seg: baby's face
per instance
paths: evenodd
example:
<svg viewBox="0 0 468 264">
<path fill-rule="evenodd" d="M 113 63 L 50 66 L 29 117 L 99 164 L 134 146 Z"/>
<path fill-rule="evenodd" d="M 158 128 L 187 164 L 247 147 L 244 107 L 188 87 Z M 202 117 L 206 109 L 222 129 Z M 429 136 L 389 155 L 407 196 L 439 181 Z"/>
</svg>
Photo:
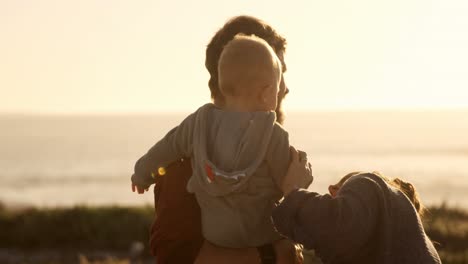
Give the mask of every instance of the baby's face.
<svg viewBox="0 0 468 264">
<path fill-rule="evenodd" d="M 276 82 L 273 82 L 265 88 L 265 90 L 263 94 L 263 99 L 266 110 L 271 111 L 275 111 L 277 107 L 278 99 L 279 87 L 279 83 L 275 81 Z"/>
<path fill-rule="evenodd" d="M 268 86 L 267 84 L 262 93 L 262 102 L 265 106 L 267 111 L 275 111 L 278 104 L 278 100 L 282 78 L 282 71 L 281 62 L 276 54 L 272 54 L 273 58 L 276 62 L 276 67 L 268 78 Z"/>
</svg>

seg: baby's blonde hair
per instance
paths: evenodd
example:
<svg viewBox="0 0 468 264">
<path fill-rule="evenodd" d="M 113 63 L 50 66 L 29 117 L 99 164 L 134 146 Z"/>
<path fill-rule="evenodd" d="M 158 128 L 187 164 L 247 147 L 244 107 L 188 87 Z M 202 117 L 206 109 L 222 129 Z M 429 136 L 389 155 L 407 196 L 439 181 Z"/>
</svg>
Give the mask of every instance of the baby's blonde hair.
<svg viewBox="0 0 468 264">
<path fill-rule="evenodd" d="M 224 48 L 218 63 L 218 79 L 220 91 L 225 95 L 236 96 L 241 96 L 250 95 L 258 89 L 270 84 L 272 79 L 276 78 L 277 83 L 281 77 L 281 63 L 270 45 L 264 40 L 253 35 L 249 36 L 238 34 Z"/>
</svg>

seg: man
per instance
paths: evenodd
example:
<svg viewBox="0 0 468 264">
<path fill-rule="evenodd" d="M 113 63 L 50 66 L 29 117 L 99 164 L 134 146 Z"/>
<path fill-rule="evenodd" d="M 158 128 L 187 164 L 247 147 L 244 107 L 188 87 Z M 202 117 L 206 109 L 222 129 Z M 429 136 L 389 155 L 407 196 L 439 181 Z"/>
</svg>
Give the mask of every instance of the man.
<svg viewBox="0 0 468 264">
<path fill-rule="evenodd" d="M 291 263 L 296 256 L 296 249 L 290 242 L 283 240 L 271 245 L 266 245 L 258 248 L 240 249 L 223 249 L 204 241 L 201 233 L 200 210 L 194 196 L 186 191 L 187 182 L 192 174 L 190 160 L 184 159 L 167 167 L 165 175 L 158 178 L 154 190 L 155 197 L 156 217 L 151 230 L 150 244 L 152 252 L 156 257 L 158 264 L 165 263 L 193 263 L 198 255 L 197 263 L 238 263 L 242 261 L 244 264 L 255 263 L 260 259 L 262 263 Z M 248 16 L 239 16 L 231 19 L 214 35 L 207 47 L 205 65 L 210 74 L 209 86 L 214 104 L 220 106 L 224 105 L 224 99 L 219 90 L 218 81 L 218 61 L 224 46 L 238 34 L 254 35 L 265 40 L 274 50 L 282 64 L 283 73 L 287 70 L 284 61 L 284 54 L 286 46 L 286 39 L 277 33 L 271 26 L 256 18 Z M 278 122 L 282 124 L 284 117 L 281 107 L 281 102 L 289 91 L 283 77 L 281 81 L 278 97 L 278 106 L 276 110 Z"/>
</svg>

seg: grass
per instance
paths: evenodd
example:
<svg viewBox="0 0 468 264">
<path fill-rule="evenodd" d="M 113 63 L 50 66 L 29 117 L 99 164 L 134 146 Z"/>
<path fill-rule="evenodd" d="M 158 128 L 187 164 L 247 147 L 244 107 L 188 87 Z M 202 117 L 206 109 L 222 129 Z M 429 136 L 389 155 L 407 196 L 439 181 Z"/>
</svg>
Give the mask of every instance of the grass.
<svg viewBox="0 0 468 264">
<path fill-rule="evenodd" d="M 32 208 L 14 212 L 6 210 L 0 210 L 0 248 L 40 249 L 45 248 L 80 249 L 101 249 L 126 250 L 134 241 L 142 241 L 147 248 L 149 229 L 155 212 L 151 206 L 145 207 L 101 207 L 97 208 L 85 207 L 79 207 L 60 209 L 38 209 Z"/>
<path fill-rule="evenodd" d="M 442 204 L 441 206 L 429 208 L 429 212 L 426 216 L 424 222 L 425 229 L 428 235 L 432 240 L 438 250 L 443 263 L 455 264 L 468 263 L 468 211 L 457 208 L 450 208 Z"/>
<path fill-rule="evenodd" d="M 76 263 L 127 263 L 123 259 L 132 257 L 129 252 L 131 247 L 137 243 L 143 244 L 145 251 L 144 256 L 149 256 L 148 249 L 149 231 L 154 215 L 154 210 L 152 206 L 132 207 L 118 207 L 114 206 L 102 207 L 84 207 L 80 206 L 71 208 L 43 209 L 34 208 L 18 210 L 9 210 L 0 204 L 0 249 L 9 250 L 18 250 L 22 252 L 48 250 L 55 250 L 61 252 L 109 252 L 98 257 L 91 257 L 92 254 L 76 256 Z M 450 208 L 443 205 L 435 207 L 431 207 L 425 217 L 424 223 L 427 234 L 434 241 L 444 263 L 453 264 L 468 263 L 468 211 L 455 208 Z M 119 256 L 117 252 L 128 252 Z M 28 263 L 26 260 L 21 263 Z"/>
</svg>

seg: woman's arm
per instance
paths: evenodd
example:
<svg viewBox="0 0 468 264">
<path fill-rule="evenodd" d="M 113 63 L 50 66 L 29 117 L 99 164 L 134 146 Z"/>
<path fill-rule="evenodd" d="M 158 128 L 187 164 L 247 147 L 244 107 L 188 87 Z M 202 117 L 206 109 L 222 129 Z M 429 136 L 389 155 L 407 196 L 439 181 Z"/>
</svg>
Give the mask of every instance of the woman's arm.
<svg viewBox="0 0 468 264">
<path fill-rule="evenodd" d="M 360 250 L 367 243 L 374 232 L 378 221 L 379 213 L 379 195 L 380 185 L 367 178 L 359 178 L 348 181 L 340 191 L 336 198 L 300 189 L 291 191 L 273 213 L 273 220 L 279 232 L 310 249 L 315 249 L 319 256 L 325 261 L 331 261 L 335 259 L 345 260 L 350 258 Z"/>
</svg>

